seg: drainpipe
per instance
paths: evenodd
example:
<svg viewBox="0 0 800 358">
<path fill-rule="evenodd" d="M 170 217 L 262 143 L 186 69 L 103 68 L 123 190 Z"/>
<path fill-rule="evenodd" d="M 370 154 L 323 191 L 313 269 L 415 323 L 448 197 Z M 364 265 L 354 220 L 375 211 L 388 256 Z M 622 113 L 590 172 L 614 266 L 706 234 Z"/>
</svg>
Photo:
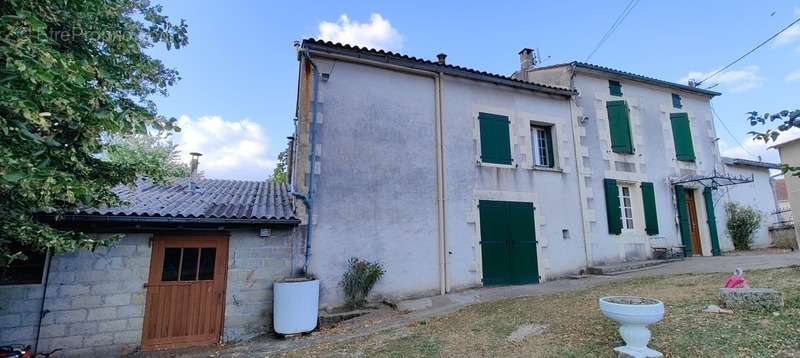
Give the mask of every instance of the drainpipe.
<svg viewBox="0 0 800 358">
<path fill-rule="evenodd" d="M 303 274 L 307 274 L 310 258 L 312 253 L 311 250 L 313 218 L 313 199 L 315 192 L 315 180 L 316 156 L 315 152 L 316 144 L 317 105 L 319 89 L 319 72 L 317 66 L 312 60 L 307 48 L 302 48 L 302 54 L 311 66 L 313 75 L 313 80 L 311 110 L 310 137 L 310 157 L 308 194 L 304 195 L 296 192 L 293 184 L 292 187 L 292 195 L 302 200 L 306 208 L 307 213 L 306 242 L 303 270 Z"/>
<path fill-rule="evenodd" d="M 578 190 L 581 212 L 581 228 L 584 241 L 585 259 L 587 270 L 592 264 L 592 253 L 589 233 L 587 229 L 585 214 L 586 206 L 585 189 L 582 183 L 585 179 L 581 166 L 582 156 L 580 150 L 579 138 L 576 132 L 576 126 L 580 124 L 575 122 L 577 109 L 576 98 L 570 97 L 569 102 L 573 144 L 575 159 L 576 172 L 578 176 Z M 571 64 L 570 79 L 570 89 L 575 89 L 574 81 L 575 73 L 575 63 Z"/>
<path fill-rule="evenodd" d="M 437 192 L 437 216 L 438 220 L 437 231 L 437 236 L 439 247 L 439 260 L 440 294 L 443 295 L 449 291 L 449 285 L 447 271 L 448 250 L 446 236 L 446 195 L 444 153 L 444 129 L 442 112 L 443 72 L 438 72 L 434 80 L 435 88 L 435 140 L 436 162 Z M 440 64 L 444 66 L 444 54 L 439 54 Z"/>
<path fill-rule="evenodd" d="M 41 297 L 40 312 L 39 318 L 37 324 L 37 329 L 35 338 L 34 343 L 32 349 L 33 354 L 36 355 L 38 348 L 40 337 L 42 323 L 44 316 L 50 311 L 45 311 L 45 301 L 47 293 L 50 272 L 51 270 L 52 258 L 55 254 L 52 252 L 48 254 L 47 268 L 45 274 L 43 285 L 43 292 Z"/>
</svg>

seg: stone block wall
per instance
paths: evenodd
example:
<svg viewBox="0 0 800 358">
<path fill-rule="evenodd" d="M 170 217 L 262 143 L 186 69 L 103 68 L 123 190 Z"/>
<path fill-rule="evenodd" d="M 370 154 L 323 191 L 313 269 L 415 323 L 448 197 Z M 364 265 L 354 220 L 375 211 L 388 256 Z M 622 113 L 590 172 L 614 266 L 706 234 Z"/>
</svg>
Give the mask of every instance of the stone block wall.
<svg viewBox="0 0 800 358">
<path fill-rule="evenodd" d="M 53 257 L 45 301 L 39 345 L 39 352 L 46 352 L 58 348 L 64 349 L 65 356 L 117 356 L 134 350 L 140 345 L 145 301 L 145 285 L 148 276 L 151 250 L 149 243 L 150 234 L 129 234 L 110 248 L 99 248 L 93 252 L 83 251 Z M 33 344 L 42 296 L 44 289 L 43 285 L 0 286 L 0 320 L 3 324 L 0 330 L 0 344 Z"/>
<path fill-rule="evenodd" d="M 302 266 L 302 261 L 300 239 L 292 240 L 299 230 L 292 228 L 273 228 L 271 236 L 267 238 L 259 238 L 257 230 L 240 230 L 230 232 L 225 315 L 223 340 L 227 342 L 243 340 L 272 331 L 273 296 L 273 281 L 289 277 Z"/>
</svg>

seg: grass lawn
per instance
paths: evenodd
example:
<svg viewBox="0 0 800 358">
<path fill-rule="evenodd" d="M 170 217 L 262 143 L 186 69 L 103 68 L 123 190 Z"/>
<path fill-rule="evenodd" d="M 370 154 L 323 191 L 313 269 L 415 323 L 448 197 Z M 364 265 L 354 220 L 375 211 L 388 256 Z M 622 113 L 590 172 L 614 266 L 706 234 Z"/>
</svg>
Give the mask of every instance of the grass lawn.
<svg viewBox="0 0 800 358">
<path fill-rule="evenodd" d="M 732 315 L 705 313 L 700 311 L 708 304 L 715 304 L 719 288 L 728 274 L 681 275 L 628 279 L 585 290 L 527 298 L 520 298 L 473 305 L 452 314 L 416 323 L 410 326 L 361 338 L 321 345 L 286 354 L 299 357 L 310 356 L 421 357 L 438 356 L 461 357 L 504 357 L 508 356 L 535 357 L 614 357 L 613 348 L 623 343 L 613 323 L 601 315 L 596 299 L 609 295 L 638 295 L 662 300 L 667 308 L 664 320 L 652 326 L 653 336 L 651 347 L 673 357 L 725 356 L 770 357 L 800 357 L 800 267 L 745 272 L 745 276 L 753 287 L 771 287 L 783 291 L 787 306 L 777 314 L 767 311 L 737 311 Z M 533 324 L 537 333 L 518 340 L 508 338 L 520 326 Z"/>
</svg>

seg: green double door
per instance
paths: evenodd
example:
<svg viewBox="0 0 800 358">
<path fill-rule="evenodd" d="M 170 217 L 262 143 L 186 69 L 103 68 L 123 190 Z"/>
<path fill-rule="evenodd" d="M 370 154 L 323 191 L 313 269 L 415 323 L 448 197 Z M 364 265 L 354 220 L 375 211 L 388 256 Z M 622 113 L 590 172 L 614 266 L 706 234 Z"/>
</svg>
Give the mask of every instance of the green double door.
<svg viewBox="0 0 800 358">
<path fill-rule="evenodd" d="M 539 279 L 534 222 L 534 208 L 532 203 L 520 202 L 486 201 L 480 201 L 479 205 L 483 280 L 483 285 L 505 285 L 539 283 Z"/>
</svg>

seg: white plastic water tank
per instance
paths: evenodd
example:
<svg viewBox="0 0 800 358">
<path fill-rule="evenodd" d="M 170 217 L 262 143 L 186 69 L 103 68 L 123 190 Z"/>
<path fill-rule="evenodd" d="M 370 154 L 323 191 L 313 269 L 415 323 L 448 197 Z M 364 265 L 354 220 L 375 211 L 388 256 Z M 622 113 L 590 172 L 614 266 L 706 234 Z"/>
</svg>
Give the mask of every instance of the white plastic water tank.
<svg viewBox="0 0 800 358">
<path fill-rule="evenodd" d="M 274 286 L 273 290 L 274 296 L 274 309 L 273 320 L 274 330 L 280 334 L 286 335 L 302 333 L 311 331 L 317 326 L 318 320 L 319 298 L 319 280 L 306 278 L 298 278 L 294 279 L 287 279 L 274 282 Z"/>
</svg>

